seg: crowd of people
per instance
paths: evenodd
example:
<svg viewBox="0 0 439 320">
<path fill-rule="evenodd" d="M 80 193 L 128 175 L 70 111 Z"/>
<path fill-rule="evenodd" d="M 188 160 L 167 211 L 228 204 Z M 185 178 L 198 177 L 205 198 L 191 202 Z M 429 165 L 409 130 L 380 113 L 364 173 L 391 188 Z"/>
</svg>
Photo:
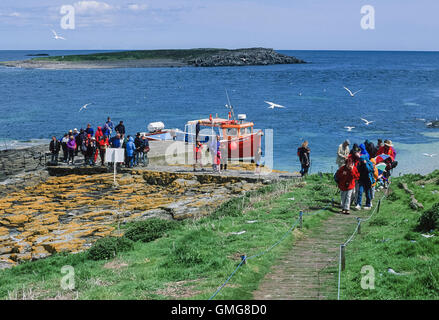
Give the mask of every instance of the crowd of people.
<svg viewBox="0 0 439 320">
<path fill-rule="evenodd" d="M 86 129 L 81 128 L 80 130 L 76 129 L 71 130 L 58 140 L 56 136 L 53 136 L 49 146 L 49 150 L 51 154 L 51 160 L 52 164 L 58 163 L 61 149 L 63 153 L 61 161 L 68 164 L 74 164 L 75 157 L 81 153 L 84 158 L 84 165 L 94 166 L 97 162 L 99 156 L 101 165 L 105 166 L 105 156 L 107 148 L 123 148 L 125 151 L 125 166 L 131 167 L 143 164 L 144 166 L 148 164 L 148 159 L 147 155 L 150 149 L 148 140 L 146 136 L 137 133 L 135 138 L 126 134 L 126 129 L 122 120 L 115 127 L 109 116 L 104 125 L 97 127 L 96 131 L 92 128 L 91 124 L 87 124 Z"/>
<path fill-rule="evenodd" d="M 350 150 L 350 141 L 346 140 L 339 145 L 336 162 L 339 167 L 334 176 L 335 179 L 341 192 L 341 209 L 340 213 L 349 214 L 351 203 L 356 204 L 355 209 L 359 211 L 362 207 L 363 192 L 365 194 L 366 202 L 363 209 L 368 210 L 372 209 L 372 200 L 374 197 L 376 188 L 380 186 L 386 187 L 391 173 L 398 163 L 395 159 L 396 157 L 396 152 L 391 141 L 378 139 L 377 147 L 373 142 L 367 140 L 360 145 L 354 144 Z"/>
<path fill-rule="evenodd" d="M 338 148 L 336 161 L 338 168 L 334 176 L 334 178 L 341 192 L 341 204 L 342 208 L 340 213 L 349 214 L 351 204 L 354 203 L 356 211 L 362 209 L 363 195 L 365 193 L 366 202 L 363 209 L 370 210 L 372 206 L 372 201 L 377 187 L 386 187 L 391 173 L 398 163 L 395 159 L 396 157 L 396 152 L 391 141 L 378 139 L 376 147 L 372 141 L 366 140 L 359 146 L 356 142 L 350 149 L 350 140 L 345 140 Z M 302 177 L 307 175 L 311 164 L 310 155 L 310 149 L 308 145 L 308 141 L 304 141 L 297 151 L 301 167 L 300 173 Z"/>
</svg>

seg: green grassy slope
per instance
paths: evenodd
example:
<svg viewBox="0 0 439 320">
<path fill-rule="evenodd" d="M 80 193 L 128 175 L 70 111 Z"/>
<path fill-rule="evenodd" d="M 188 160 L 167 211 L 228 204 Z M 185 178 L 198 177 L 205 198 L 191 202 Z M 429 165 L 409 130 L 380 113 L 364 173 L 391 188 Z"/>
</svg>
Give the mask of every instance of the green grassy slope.
<svg viewBox="0 0 439 320">
<path fill-rule="evenodd" d="M 420 232 L 416 229 L 420 216 L 439 202 L 439 170 L 435 172 L 425 177 L 418 175 L 407 175 L 394 179 L 391 188 L 392 192 L 382 204 L 380 212 L 373 217 L 370 221 L 362 225 L 362 234 L 356 236 L 355 240 L 349 244 L 346 250 L 346 269 L 342 274 L 341 299 L 439 299 L 439 233 L 437 229 L 430 233 L 426 230 Z M 361 274 L 361 268 L 366 265 L 373 266 L 375 273 L 375 289 L 365 290 L 361 288 L 361 279 L 366 274 Z M 424 210 L 414 211 L 410 206 L 410 197 L 400 186 L 400 182 L 405 182 L 414 193 L 417 200 L 423 204 Z M 390 268 L 401 275 L 396 275 L 389 272 Z M 435 236 L 429 238 L 423 237 L 422 234 Z"/>
<path fill-rule="evenodd" d="M 244 254 L 250 256 L 268 248 L 279 240 L 297 219 L 300 209 L 309 212 L 328 206 L 336 190 L 330 175 L 308 177 L 306 184 L 295 185 L 284 182 L 266 186 L 259 190 L 231 200 L 227 202 L 209 216 L 198 220 L 190 220 L 179 222 L 178 228 L 167 231 L 165 236 L 147 243 L 135 242 L 132 250 L 118 253 L 114 259 L 96 261 L 90 260 L 87 252 L 71 255 L 61 254 L 37 261 L 25 263 L 11 269 L 0 271 L 0 299 L 16 299 L 25 298 L 46 299 L 50 298 L 83 299 L 208 299 L 225 280 L 241 261 L 240 256 Z M 281 243 L 268 253 L 252 260 L 241 268 L 215 299 L 252 299 L 252 293 L 279 255 L 292 247 L 295 237 L 301 233 L 295 230 L 293 235 L 289 234 Z M 60 269 L 67 264 L 73 266 L 75 271 L 75 290 L 61 290 L 60 283 L 63 276 Z M 311 217 L 305 217 L 303 231 L 315 227 L 336 211 L 326 210 Z M 239 236 L 231 233 L 243 231 L 247 231 Z"/>
</svg>

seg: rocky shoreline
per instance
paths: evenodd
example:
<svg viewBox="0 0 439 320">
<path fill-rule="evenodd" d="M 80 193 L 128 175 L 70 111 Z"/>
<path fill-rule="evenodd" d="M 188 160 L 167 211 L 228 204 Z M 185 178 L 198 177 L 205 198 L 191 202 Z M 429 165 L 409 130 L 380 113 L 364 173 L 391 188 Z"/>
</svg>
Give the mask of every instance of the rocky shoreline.
<svg viewBox="0 0 439 320">
<path fill-rule="evenodd" d="M 37 59 L 0 62 L 0 65 L 7 67 L 12 67 L 28 69 L 101 69 L 124 68 L 143 68 L 166 67 L 209 67 L 232 66 L 268 65 L 281 64 L 298 64 L 307 62 L 297 58 L 281 54 L 272 49 L 262 48 L 251 48 L 247 49 L 227 50 L 226 49 L 191 57 L 177 59 L 167 58 L 135 59 L 93 60 L 88 60 L 85 58 L 81 61 L 65 61 Z"/>
<path fill-rule="evenodd" d="M 97 239 L 111 235 L 120 235 L 117 224 L 156 217 L 163 219 L 182 220 L 206 215 L 230 198 L 258 188 L 271 180 L 255 176 L 252 168 L 241 167 L 238 172 L 232 170 L 222 175 L 217 175 L 207 171 L 194 173 L 191 168 L 180 166 L 141 167 L 132 169 L 119 168 L 116 187 L 113 183 L 112 167 L 90 167 L 81 165 L 71 166 L 64 165 L 46 168 L 41 157 L 47 151 L 47 144 L 24 149 L 8 150 L 0 152 L 0 164 L 7 170 L 2 173 L 0 187 L 0 268 L 8 268 L 25 261 L 41 259 L 59 252 L 78 252 L 88 249 Z M 288 174 L 276 172 L 271 178 L 275 179 L 292 178 Z"/>
</svg>

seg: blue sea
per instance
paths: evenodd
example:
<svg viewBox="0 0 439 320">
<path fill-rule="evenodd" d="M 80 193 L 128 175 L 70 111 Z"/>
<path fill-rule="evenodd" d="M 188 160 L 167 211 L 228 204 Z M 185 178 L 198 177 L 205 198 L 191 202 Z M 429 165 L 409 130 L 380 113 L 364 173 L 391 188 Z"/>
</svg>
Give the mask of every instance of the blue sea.
<svg viewBox="0 0 439 320">
<path fill-rule="evenodd" d="M 225 88 L 237 113 L 243 113 L 261 129 L 274 129 L 274 169 L 297 171 L 300 167 L 295 151 L 305 139 L 309 141 L 312 163 L 311 172 L 336 170 L 335 157 L 338 145 L 348 137 L 352 143 L 362 143 L 366 138 L 376 143 L 377 138 L 393 140 L 399 162 L 396 173 L 413 172 L 427 173 L 439 167 L 439 129 L 426 129 L 425 121 L 439 118 L 439 52 L 370 52 L 342 51 L 277 51 L 306 60 L 308 64 L 263 66 L 204 68 L 159 68 L 91 70 L 30 70 L 0 67 L 0 146 L 20 145 L 23 141 L 49 139 L 51 135 L 59 136 L 73 128 L 85 128 L 88 122 L 95 127 L 104 124 L 108 115 L 115 123 L 123 119 L 129 134 L 145 131 L 149 122 L 163 121 L 167 128 L 183 128 L 187 121 L 214 115 L 227 116 Z M 46 53 L 52 55 L 91 53 L 97 51 L 0 51 L 0 61 L 27 59 L 30 53 Z M 265 100 L 285 105 L 285 109 L 268 109 Z M 355 97 L 349 96 L 344 86 L 354 91 L 362 89 Z M 84 112 L 77 112 L 85 103 L 94 103 Z M 360 118 L 375 121 L 367 127 Z M 426 157 L 423 153 L 438 154 L 434 157 Z M 356 127 L 348 133 L 345 126 Z"/>
</svg>

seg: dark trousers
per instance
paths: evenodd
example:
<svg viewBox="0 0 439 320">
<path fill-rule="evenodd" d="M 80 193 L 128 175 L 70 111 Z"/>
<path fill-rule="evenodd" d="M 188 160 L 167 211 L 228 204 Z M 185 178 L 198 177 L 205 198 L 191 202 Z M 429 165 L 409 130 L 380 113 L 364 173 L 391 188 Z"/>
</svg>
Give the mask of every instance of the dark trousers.
<svg viewBox="0 0 439 320">
<path fill-rule="evenodd" d="M 72 161 L 72 165 L 74 162 L 75 150 L 73 149 L 68 149 L 68 158 L 67 162 L 68 162 Z"/>
<path fill-rule="evenodd" d="M 51 162 L 58 162 L 58 157 L 59 153 L 52 153 L 51 156 Z"/>
<path fill-rule="evenodd" d="M 306 175 L 307 173 L 308 175 L 309 165 L 303 164 L 302 165 L 301 163 L 301 168 L 300 172 L 302 177 Z"/>
<path fill-rule="evenodd" d="M 64 144 L 62 145 L 63 153 L 63 161 L 66 162 L 68 157 L 68 149 L 66 145 Z"/>
<path fill-rule="evenodd" d="M 105 157 L 106 149 L 100 149 L 99 151 L 101 160 L 101 164 L 104 165 Z"/>
</svg>

